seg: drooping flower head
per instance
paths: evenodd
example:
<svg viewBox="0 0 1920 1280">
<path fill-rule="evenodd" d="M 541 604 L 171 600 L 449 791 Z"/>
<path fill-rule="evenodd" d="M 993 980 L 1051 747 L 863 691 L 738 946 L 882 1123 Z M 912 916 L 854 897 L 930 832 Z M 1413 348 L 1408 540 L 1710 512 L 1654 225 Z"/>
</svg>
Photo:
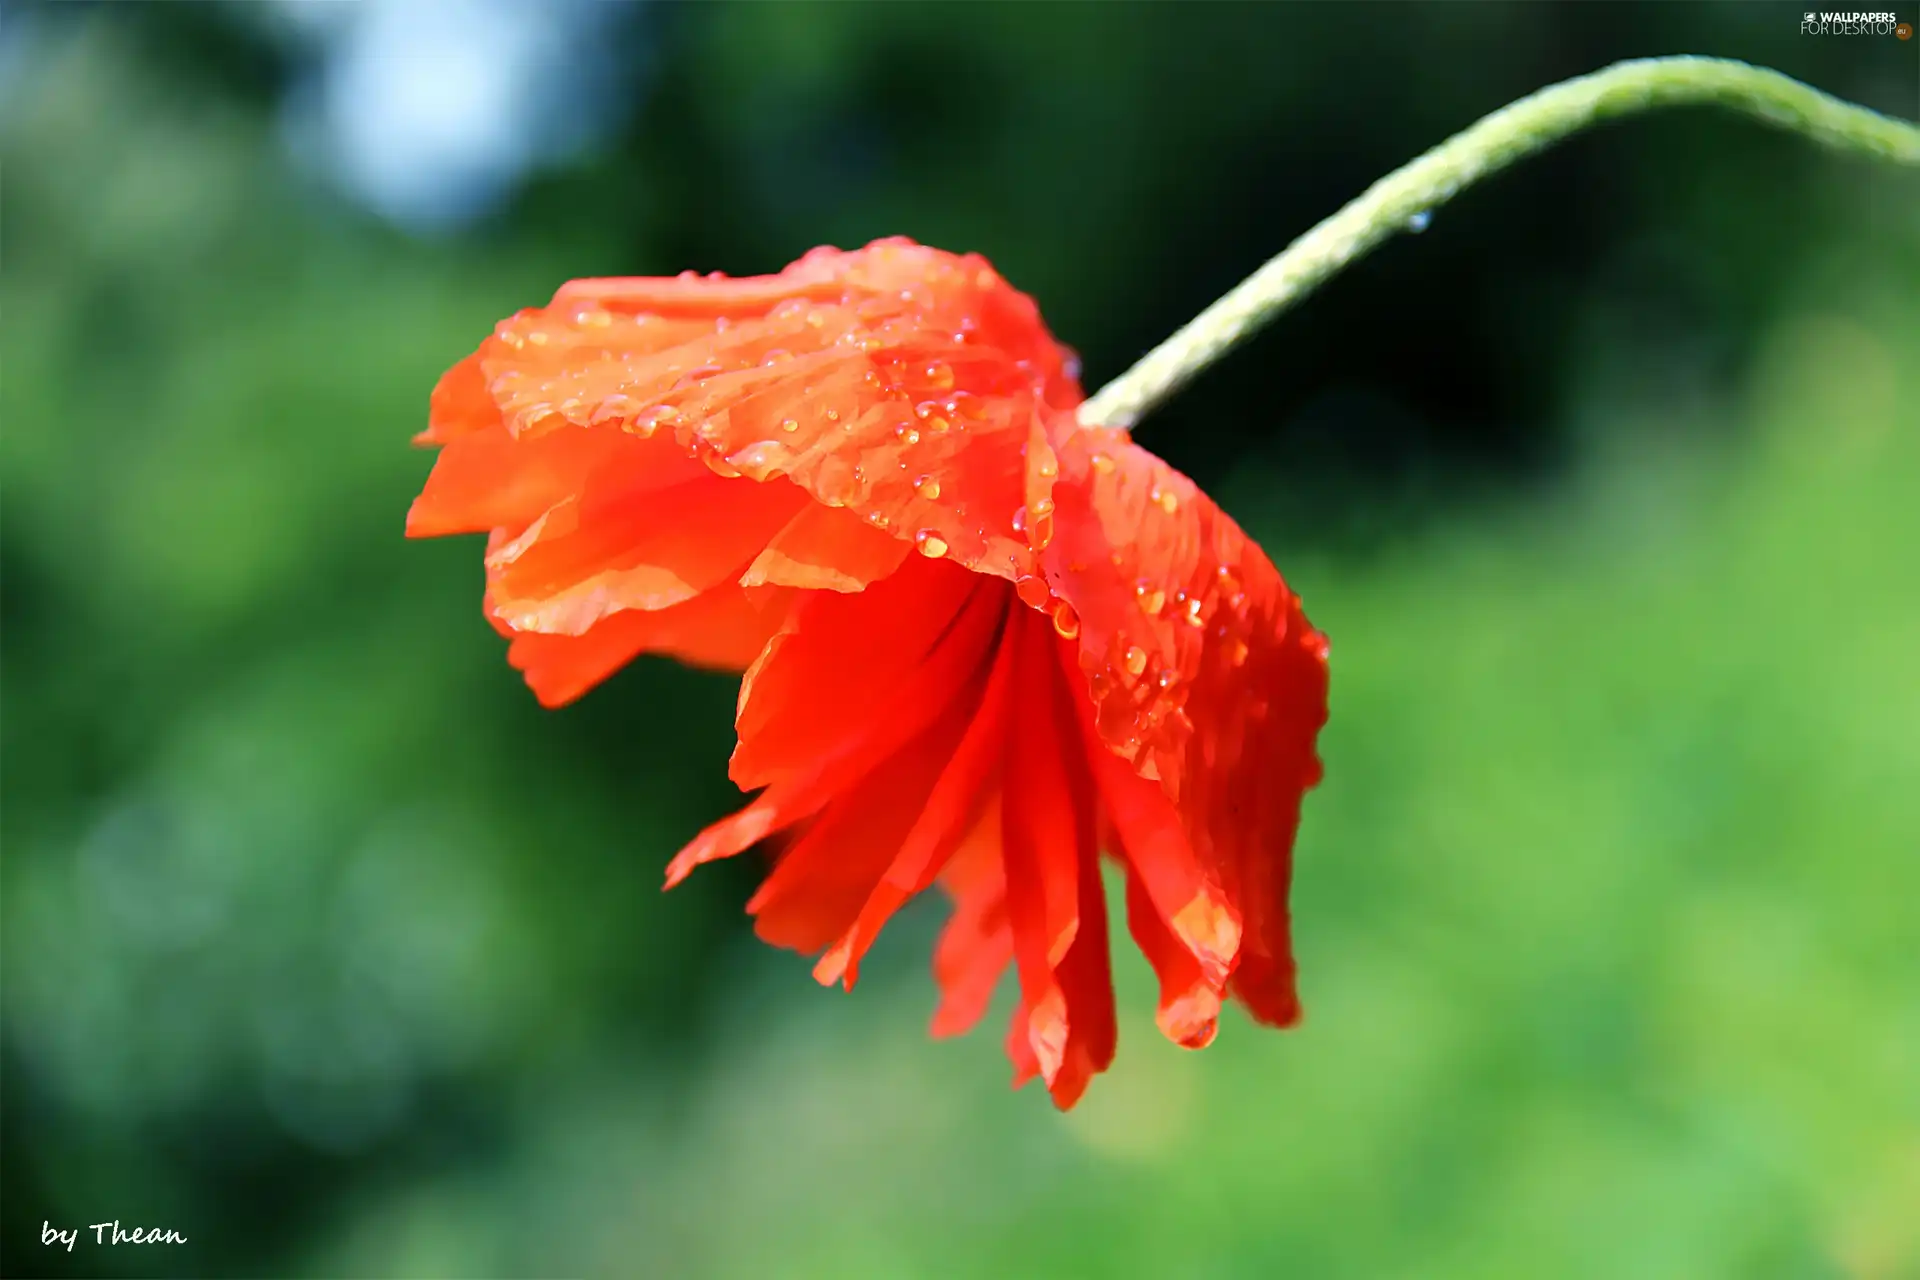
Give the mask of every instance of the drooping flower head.
<svg viewBox="0 0 1920 1280">
<path fill-rule="evenodd" d="M 817 956 L 816 977 L 852 987 L 867 949 L 897 908 L 938 883 L 955 905 L 935 954 L 938 1036 L 972 1027 L 1010 964 L 1021 994 L 1006 1045 L 1020 1083 L 1038 1074 L 1063 1109 L 1112 1061 L 1115 1027 L 1101 852 L 1124 872 L 1126 925 L 1160 980 L 1158 1026 L 1180 1045 L 1207 1045 L 1228 993 L 1264 1024 L 1298 1019 L 1286 897 L 1301 796 L 1320 776 L 1313 742 L 1325 718 L 1326 647 L 1264 553 L 1192 483 L 1118 431 L 1077 426 L 1074 361 L 1043 327 L 1035 305 L 977 256 L 955 256 L 896 238 L 853 252 L 817 249 L 774 277 L 579 280 L 505 322 L 435 388 L 425 442 L 442 450 L 407 523 L 410 536 L 488 532 L 486 611 L 542 703 L 565 704 L 642 652 L 743 672 L 730 777 L 756 799 L 698 835 L 668 867 L 667 882 L 784 832 L 783 852 L 748 907 L 764 940 Z"/>
</svg>

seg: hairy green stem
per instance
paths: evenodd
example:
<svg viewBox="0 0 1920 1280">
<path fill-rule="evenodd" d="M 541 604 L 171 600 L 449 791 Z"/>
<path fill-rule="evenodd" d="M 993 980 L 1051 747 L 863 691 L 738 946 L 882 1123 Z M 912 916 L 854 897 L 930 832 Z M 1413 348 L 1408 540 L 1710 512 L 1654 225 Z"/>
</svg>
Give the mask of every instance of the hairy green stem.
<svg viewBox="0 0 1920 1280">
<path fill-rule="evenodd" d="M 1596 123 L 1661 107 L 1706 103 L 1735 109 L 1828 146 L 1910 165 L 1920 164 L 1920 127 L 1841 101 L 1776 72 L 1729 60 L 1679 56 L 1628 61 L 1542 89 L 1495 112 L 1383 179 L 1297 240 L 1083 404 L 1078 419 L 1088 426 L 1128 427 L 1271 319 L 1396 232 L 1422 229 L 1431 212 L 1474 182 Z"/>
</svg>

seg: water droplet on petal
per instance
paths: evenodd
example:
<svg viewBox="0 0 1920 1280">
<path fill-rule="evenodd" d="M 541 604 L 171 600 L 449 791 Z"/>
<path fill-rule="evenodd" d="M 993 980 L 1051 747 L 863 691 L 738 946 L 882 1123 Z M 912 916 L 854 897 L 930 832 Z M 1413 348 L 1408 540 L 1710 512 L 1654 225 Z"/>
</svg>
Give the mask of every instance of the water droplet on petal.
<svg viewBox="0 0 1920 1280">
<path fill-rule="evenodd" d="M 948 549 L 948 543 L 933 529 L 922 529 L 915 536 L 915 544 L 920 553 L 929 558 L 939 558 L 945 555 Z"/>
<path fill-rule="evenodd" d="M 672 427 L 679 422 L 682 416 L 679 410 L 672 405 L 660 404 L 654 406 L 638 416 L 628 428 L 630 432 L 643 438 L 651 437 L 660 426 Z"/>
<path fill-rule="evenodd" d="M 938 479 L 931 475 L 922 475 L 914 481 L 914 489 L 921 497 L 930 501 L 939 499 L 942 490 Z"/>
<path fill-rule="evenodd" d="M 1015 584 L 1016 593 L 1022 602 L 1035 609 L 1045 608 L 1051 598 L 1051 593 L 1044 579 L 1036 575 L 1025 575 L 1016 577 Z"/>
<path fill-rule="evenodd" d="M 1116 465 L 1114 459 L 1109 455 L 1103 452 L 1094 452 L 1091 456 L 1090 461 L 1094 470 L 1103 475 L 1111 473 Z"/>
<path fill-rule="evenodd" d="M 1427 210 L 1421 210 L 1409 216 L 1406 221 L 1405 226 L 1409 232 L 1417 234 L 1423 232 L 1430 226 L 1432 218 L 1431 211 Z"/>
<path fill-rule="evenodd" d="M 1144 578 L 1136 582 L 1135 587 L 1136 600 L 1143 612 L 1150 616 L 1157 616 L 1165 605 L 1165 592 Z"/>
<path fill-rule="evenodd" d="M 1071 640 L 1078 636 L 1080 628 L 1078 616 L 1071 606 L 1066 601 L 1058 601 L 1051 612 L 1055 632 L 1063 638 Z"/>
<path fill-rule="evenodd" d="M 1138 677 L 1144 672 L 1147 660 L 1147 653 L 1138 645 L 1129 647 L 1126 651 L 1123 659 L 1125 667 L 1129 674 Z"/>
<path fill-rule="evenodd" d="M 883 513 L 878 511 L 874 511 L 867 516 L 868 522 L 877 528 L 883 529 L 888 527 L 889 521 L 887 516 Z"/>
<path fill-rule="evenodd" d="M 791 352 L 785 349 L 775 348 L 766 352 L 761 361 L 762 366 L 773 366 L 789 362 L 794 358 Z"/>
<path fill-rule="evenodd" d="M 783 447 L 771 441 L 761 441 L 753 444 L 727 458 L 727 462 L 742 474 L 753 480 L 762 482 L 781 472 L 791 457 Z"/>
<path fill-rule="evenodd" d="M 954 385 L 954 372 L 951 366 L 944 362 L 937 361 L 927 365 L 924 371 L 924 378 L 927 385 L 935 391 L 946 391 Z"/>
<path fill-rule="evenodd" d="M 628 396 L 616 394 L 608 397 L 590 412 L 588 419 L 589 425 L 599 425 L 618 420 L 623 420 L 632 416 L 636 403 Z"/>
<path fill-rule="evenodd" d="M 791 433 L 797 432 L 800 424 L 795 418 L 786 418 L 781 421 L 779 425 L 780 429 L 784 432 Z"/>
</svg>

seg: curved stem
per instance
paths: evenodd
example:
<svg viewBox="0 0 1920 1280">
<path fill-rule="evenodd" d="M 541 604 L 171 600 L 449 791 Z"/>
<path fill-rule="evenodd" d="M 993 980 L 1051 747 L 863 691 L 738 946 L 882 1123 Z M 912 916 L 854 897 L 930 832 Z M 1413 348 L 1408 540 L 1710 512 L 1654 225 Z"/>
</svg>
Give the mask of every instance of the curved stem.
<svg viewBox="0 0 1920 1280">
<path fill-rule="evenodd" d="M 1386 177 L 1301 237 L 1083 404 L 1078 419 L 1087 426 L 1131 427 L 1147 412 L 1286 308 L 1397 231 L 1423 229 L 1431 211 L 1482 178 L 1600 121 L 1667 106 L 1709 104 L 1729 107 L 1832 147 L 1911 165 L 1920 164 L 1920 127 L 1838 100 L 1779 73 L 1734 61 L 1684 56 L 1629 61 L 1545 88 L 1502 108 Z"/>
</svg>

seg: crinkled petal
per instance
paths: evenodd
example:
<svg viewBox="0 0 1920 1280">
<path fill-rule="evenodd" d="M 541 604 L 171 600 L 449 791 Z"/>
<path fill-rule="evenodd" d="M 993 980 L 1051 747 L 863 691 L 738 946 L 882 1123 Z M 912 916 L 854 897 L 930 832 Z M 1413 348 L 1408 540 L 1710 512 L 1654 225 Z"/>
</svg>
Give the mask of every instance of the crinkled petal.
<svg viewBox="0 0 1920 1280">
<path fill-rule="evenodd" d="M 580 635 L 605 616 L 627 609 L 658 610 L 678 605 L 722 584 L 736 581 L 769 541 L 805 504 L 804 496 L 792 490 L 733 483 L 706 476 L 666 488 L 635 492 L 595 493 L 554 506 L 522 534 L 487 558 L 495 612 L 517 630 Z"/>
<path fill-rule="evenodd" d="M 507 656 L 543 705 L 556 708 L 571 702 L 643 652 L 663 654 L 694 666 L 741 672 L 758 656 L 784 617 L 792 596 L 790 592 L 750 593 L 727 584 L 680 604 L 660 611 L 623 611 L 604 617 L 580 635 L 513 633 Z"/>
<path fill-rule="evenodd" d="M 941 997 L 930 1029 L 937 1038 L 965 1034 L 985 1015 L 998 982 L 1013 960 L 1013 942 L 1007 915 L 1001 848 L 1002 815 L 1000 794 L 997 790 L 986 796 L 973 826 L 937 878 L 954 903 L 954 910 L 936 945 L 933 969 Z"/>
<path fill-rule="evenodd" d="M 780 275 L 749 280 L 702 278 L 575 281 L 561 290 L 550 306 L 517 314 L 483 345 L 476 368 L 515 440 L 568 431 L 619 431 L 668 438 L 722 472 L 761 481 L 787 478 L 830 507 L 842 507 L 901 541 L 1010 581 L 1036 576 L 1024 512 L 1046 502 L 1052 476 L 1028 442 L 1071 427 L 1065 413 L 1081 396 L 1063 351 L 1046 332 L 1030 299 L 1011 289 L 983 260 L 886 240 L 856 252 L 816 251 Z"/>
<path fill-rule="evenodd" d="M 768 786 L 748 809 L 710 828 L 678 854 L 668 869 L 668 888 L 707 861 L 737 854 L 762 838 L 816 813 L 903 750 L 958 702 L 966 713 L 979 705 L 987 664 L 1005 612 L 1005 590 L 976 590 L 976 580 L 947 566 L 924 564 L 859 595 L 819 594 L 796 608 L 743 680 L 736 776 L 743 786 Z M 862 643 L 885 635 L 895 608 L 909 601 L 924 606 L 922 645 L 909 647 L 910 658 L 888 668 L 862 650 Z"/>
<path fill-rule="evenodd" d="M 747 906 L 756 917 L 756 932 L 769 943 L 812 954 L 826 947 L 849 928 L 921 814 L 927 795 L 974 714 L 974 702 L 960 697 L 920 737 L 891 755 L 858 784 L 834 799 L 784 856 Z"/>
<path fill-rule="evenodd" d="M 1063 725 L 1056 709 L 1066 694 L 1052 644 L 1054 634 L 1039 613 L 1019 608 L 1011 624 L 1009 642 L 1016 646 L 1013 694 L 1024 715 L 1009 744 L 1002 803 L 1002 845 L 1016 965 L 1028 1022 L 1028 1040 L 1048 1087 L 1071 1088 L 1072 1074 L 1061 1075 L 1069 1065 L 1073 1012 L 1059 970 L 1090 910 L 1081 900 L 1081 861 L 1091 858 L 1092 832 L 1090 786 L 1068 721 Z"/>
<path fill-rule="evenodd" d="M 1122 844 L 1166 925 L 1208 969 L 1238 933 L 1232 988 L 1263 1021 L 1297 1018 L 1286 904 L 1300 798 L 1320 777 L 1314 741 L 1326 718 L 1325 645 L 1264 553 L 1191 482 L 1117 432 L 1083 430 L 1060 444 L 1055 535 L 1044 556 L 1048 585 L 1071 609 L 1097 740 L 1139 778 L 1157 783 L 1166 805 L 1128 783 L 1096 751 L 1094 767 Z M 1191 884 L 1203 894 L 1190 909 L 1178 905 Z"/>
<path fill-rule="evenodd" d="M 849 990 L 857 980 L 860 960 L 891 916 L 913 897 L 929 888 L 968 832 L 984 795 L 996 794 L 1007 737 L 1014 724 L 1013 688 L 1014 646 L 1003 633 L 977 712 L 951 753 L 916 822 L 852 926 L 816 967 L 816 977 L 825 984 L 840 981 Z"/>
<path fill-rule="evenodd" d="M 951 566 L 921 561 L 857 594 L 810 593 L 743 679 L 736 718 L 737 742 L 729 773 L 743 790 L 763 786 L 808 768 L 837 744 L 856 739 L 874 726 L 937 713 L 958 683 L 989 656 L 1005 607 L 1003 591 L 979 590 L 978 579 Z"/>
</svg>

